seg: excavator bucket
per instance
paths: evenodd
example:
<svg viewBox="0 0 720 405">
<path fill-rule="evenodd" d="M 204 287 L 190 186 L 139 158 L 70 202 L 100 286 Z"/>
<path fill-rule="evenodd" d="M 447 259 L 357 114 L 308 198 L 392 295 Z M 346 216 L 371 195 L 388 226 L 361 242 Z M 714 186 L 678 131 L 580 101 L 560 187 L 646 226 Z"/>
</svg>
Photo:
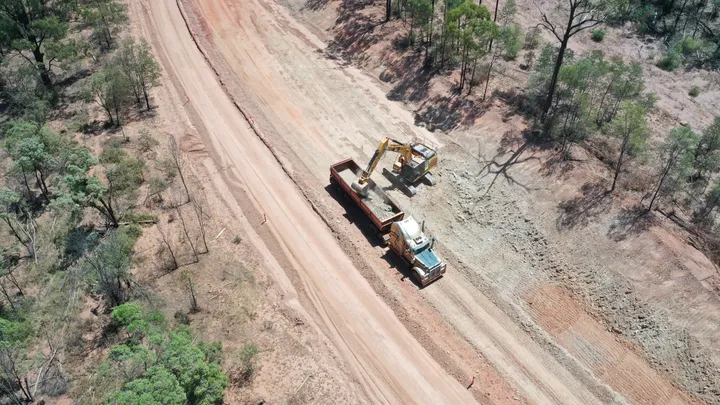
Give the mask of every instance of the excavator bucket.
<svg viewBox="0 0 720 405">
<path fill-rule="evenodd" d="M 358 179 L 351 184 L 351 188 L 361 196 L 363 197 L 367 197 L 369 193 L 370 184 L 366 181 L 364 182 L 363 183 L 361 179 Z"/>
</svg>

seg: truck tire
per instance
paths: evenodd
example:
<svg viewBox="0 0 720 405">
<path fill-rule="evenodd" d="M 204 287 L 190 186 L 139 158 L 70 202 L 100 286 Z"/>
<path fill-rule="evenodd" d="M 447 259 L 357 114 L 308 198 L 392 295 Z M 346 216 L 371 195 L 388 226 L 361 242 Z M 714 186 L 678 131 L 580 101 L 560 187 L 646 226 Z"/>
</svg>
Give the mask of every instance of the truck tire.
<svg viewBox="0 0 720 405">
<path fill-rule="evenodd" d="M 412 274 L 412 278 L 418 285 L 421 289 L 424 287 L 425 287 L 425 285 L 422 280 L 422 279 L 417 270 L 414 268 L 411 269 Z"/>
</svg>

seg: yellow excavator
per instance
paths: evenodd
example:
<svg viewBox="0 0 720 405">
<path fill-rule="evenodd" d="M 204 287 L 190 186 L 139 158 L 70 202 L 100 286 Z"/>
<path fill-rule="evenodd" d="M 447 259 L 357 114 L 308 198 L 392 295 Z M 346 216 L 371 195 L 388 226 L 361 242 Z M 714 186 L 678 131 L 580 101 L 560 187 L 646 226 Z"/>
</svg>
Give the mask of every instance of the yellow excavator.
<svg viewBox="0 0 720 405">
<path fill-rule="evenodd" d="M 435 180 L 429 170 L 437 166 L 438 159 L 436 151 L 423 143 L 416 142 L 409 144 L 404 144 L 391 138 L 385 137 L 380 143 L 368 165 L 361 175 L 351 186 L 353 190 L 363 197 L 367 197 L 369 190 L 368 180 L 386 151 L 397 152 L 398 156 L 394 163 L 392 172 L 384 169 L 383 174 L 387 177 L 397 186 L 411 196 L 416 194 L 415 183 L 422 179 L 430 185 L 435 185 Z"/>
</svg>

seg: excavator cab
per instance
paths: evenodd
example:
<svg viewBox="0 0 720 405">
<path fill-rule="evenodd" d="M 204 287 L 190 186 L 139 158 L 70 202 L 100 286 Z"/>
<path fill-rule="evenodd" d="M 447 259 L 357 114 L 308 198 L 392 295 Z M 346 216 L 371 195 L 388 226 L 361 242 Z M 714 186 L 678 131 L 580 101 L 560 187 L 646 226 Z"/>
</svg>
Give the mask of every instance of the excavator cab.
<svg viewBox="0 0 720 405">
<path fill-rule="evenodd" d="M 420 143 L 411 144 L 412 150 L 412 158 L 410 162 L 403 167 L 401 167 L 399 171 L 393 170 L 400 174 L 403 178 L 412 183 L 416 182 L 429 174 L 428 172 L 437 165 L 437 156 L 436 151 L 425 145 Z M 434 179 L 432 182 L 434 186 Z"/>
</svg>

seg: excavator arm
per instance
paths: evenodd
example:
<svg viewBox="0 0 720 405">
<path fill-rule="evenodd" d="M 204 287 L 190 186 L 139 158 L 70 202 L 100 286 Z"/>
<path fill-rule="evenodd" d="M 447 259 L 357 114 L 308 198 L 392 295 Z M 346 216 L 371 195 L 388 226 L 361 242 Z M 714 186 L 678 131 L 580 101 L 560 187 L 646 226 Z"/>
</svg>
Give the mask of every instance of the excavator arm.
<svg viewBox="0 0 720 405">
<path fill-rule="evenodd" d="M 384 155 L 387 150 L 400 154 L 404 165 L 412 159 L 412 148 L 399 142 L 386 137 L 380 142 L 380 143 L 369 162 L 367 167 L 359 178 L 351 185 L 352 189 L 362 196 L 368 196 L 368 181 L 371 175 Z"/>
</svg>

